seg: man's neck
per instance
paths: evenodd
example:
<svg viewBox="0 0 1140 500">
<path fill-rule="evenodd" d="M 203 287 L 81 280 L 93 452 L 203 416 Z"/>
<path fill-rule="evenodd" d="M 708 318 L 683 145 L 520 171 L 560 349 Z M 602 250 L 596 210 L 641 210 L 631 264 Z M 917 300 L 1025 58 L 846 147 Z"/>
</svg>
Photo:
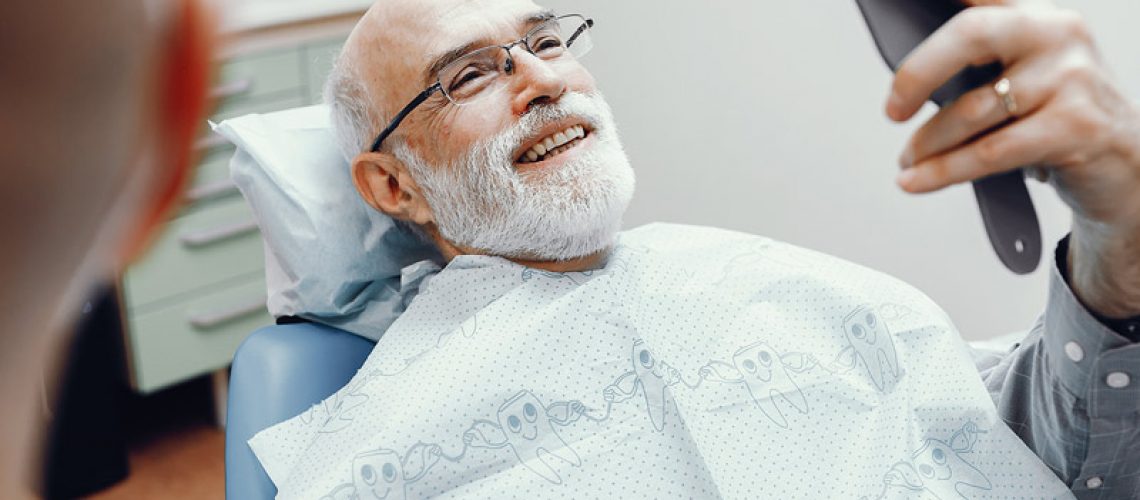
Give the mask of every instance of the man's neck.
<svg viewBox="0 0 1140 500">
<path fill-rule="evenodd" d="M 601 251 L 581 257 L 563 261 L 540 261 L 520 259 L 507 259 L 527 267 L 553 272 L 564 272 L 587 271 L 602 268 L 605 264 L 608 257 L 613 247 L 608 247 Z"/>
<path fill-rule="evenodd" d="M 612 250 L 612 246 L 608 246 L 597 252 L 583 256 L 565 260 L 535 260 L 523 258 L 506 258 L 511 261 L 530 268 L 553 272 L 567 272 L 586 271 L 598 269 L 604 266 Z M 435 231 L 431 235 L 445 261 L 449 262 L 460 255 L 490 255 L 489 253 L 472 249 L 458 247 L 440 237 Z"/>
</svg>

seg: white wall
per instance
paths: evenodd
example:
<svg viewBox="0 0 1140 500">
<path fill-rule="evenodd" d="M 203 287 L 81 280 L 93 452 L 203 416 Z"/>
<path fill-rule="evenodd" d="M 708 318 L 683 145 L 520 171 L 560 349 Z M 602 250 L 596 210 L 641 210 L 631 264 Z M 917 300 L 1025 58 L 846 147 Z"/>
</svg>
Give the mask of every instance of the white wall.
<svg viewBox="0 0 1140 500">
<path fill-rule="evenodd" d="M 984 233 L 970 187 L 960 186 L 942 193 L 916 197 L 903 194 L 893 183 L 900 149 L 918 122 L 902 126 L 890 123 L 882 113 L 890 78 L 852 1 L 735 1 L 713 2 L 581 0 L 554 0 L 543 3 L 560 12 L 580 12 L 596 19 L 595 49 L 586 60 L 614 109 L 640 185 L 626 222 L 629 227 L 652 221 L 670 221 L 717 226 L 761 234 L 831 253 L 893 274 L 921 288 L 949 312 L 966 338 L 977 339 L 1028 328 L 1042 309 L 1053 243 L 1068 230 L 1069 214 L 1048 187 L 1032 183 L 1046 242 L 1045 258 L 1036 274 L 1017 278 L 999 263 Z M 1140 66 L 1136 62 L 1137 35 L 1124 19 L 1140 20 L 1140 1 L 1066 2 L 1085 11 L 1112 66 L 1129 89 L 1140 89 Z"/>
</svg>

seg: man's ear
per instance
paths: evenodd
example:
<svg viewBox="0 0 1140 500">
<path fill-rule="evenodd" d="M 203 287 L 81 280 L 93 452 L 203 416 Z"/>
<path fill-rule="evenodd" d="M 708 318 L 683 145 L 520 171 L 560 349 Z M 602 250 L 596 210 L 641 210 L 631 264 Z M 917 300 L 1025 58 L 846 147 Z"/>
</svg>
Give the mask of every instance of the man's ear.
<svg viewBox="0 0 1140 500">
<path fill-rule="evenodd" d="M 162 163 L 141 166 L 156 169 L 153 183 L 147 187 L 149 191 L 122 252 L 124 261 L 130 261 L 145 250 L 154 232 L 166 219 L 168 214 L 180 204 L 195 159 L 192 145 L 201 131 L 207 104 L 207 92 L 214 46 L 213 16 L 202 0 L 179 0 L 165 32 L 159 35 L 160 50 L 152 77 L 155 84 L 155 104 L 147 107 L 154 110 L 153 121 L 157 126 L 157 134 L 153 137 L 163 154 Z"/>
<path fill-rule="evenodd" d="M 376 210 L 398 219 L 415 223 L 422 226 L 434 222 L 434 216 L 418 185 L 411 176 L 406 166 L 397 157 L 385 152 L 371 152 L 358 155 L 352 162 L 352 176 L 355 187 L 364 200 Z"/>
</svg>

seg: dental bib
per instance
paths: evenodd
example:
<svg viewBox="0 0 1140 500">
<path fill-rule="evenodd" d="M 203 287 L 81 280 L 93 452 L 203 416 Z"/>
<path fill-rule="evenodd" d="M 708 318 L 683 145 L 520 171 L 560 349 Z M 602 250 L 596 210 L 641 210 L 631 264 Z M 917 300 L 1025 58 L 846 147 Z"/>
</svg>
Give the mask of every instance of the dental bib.
<svg viewBox="0 0 1140 500">
<path fill-rule="evenodd" d="M 964 344 L 946 315 L 920 292 L 888 276 L 827 256 L 764 238 L 715 229 L 656 224 L 623 233 L 604 268 L 590 272 L 552 273 L 527 268 L 497 257 L 460 256 L 427 282 L 347 386 L 297 417 L 259 433 L 249 443 L 279 490 L 278 498 L 387 499 L 438 497 L 502 498 L 939 498 L 1072 497 L 1066 487 L 1000 420 Z"/>
</svg>

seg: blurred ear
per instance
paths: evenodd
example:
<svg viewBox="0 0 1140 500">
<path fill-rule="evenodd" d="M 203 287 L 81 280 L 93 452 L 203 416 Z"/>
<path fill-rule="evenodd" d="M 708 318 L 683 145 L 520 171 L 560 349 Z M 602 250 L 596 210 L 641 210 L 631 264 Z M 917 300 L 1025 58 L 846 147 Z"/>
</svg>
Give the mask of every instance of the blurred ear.
<svg viewBox="0 0 1140 500">
<path fill-rule="evenodd" d="M 433 215 L 419 188 L 403 163 L 391 154 L 382 152 L 361 153 L 352 161 L 352 176 L 355 187 L 365 201 L 376 210 L 398 219 L 412 222 L 422 226 L 435 221 Z"/>
<path fill-rule="evenodd" d="M 204 124 L 214 39 L 212 15 L 201 0 L 176 0 L 177 6 L 165 31 L 157 39 L 161 47 L 156 56 L 155 72 L 152 76 L 156 91 L 152 94 L 156 102 L 145 107 L 154 111 L 149 121 L 157 126 L 153 138 L 160 153 L 157 163 L 140 167 L 154 169 L 154 181 L 150 186 L 136 224 L 123 251 L 124 262 L 132 260 L 145 250 L 153 233 L 166 220 L 168 213 L 179 205 L 193 164 L 196 160 L 192 147 Z"/>
</svg>

